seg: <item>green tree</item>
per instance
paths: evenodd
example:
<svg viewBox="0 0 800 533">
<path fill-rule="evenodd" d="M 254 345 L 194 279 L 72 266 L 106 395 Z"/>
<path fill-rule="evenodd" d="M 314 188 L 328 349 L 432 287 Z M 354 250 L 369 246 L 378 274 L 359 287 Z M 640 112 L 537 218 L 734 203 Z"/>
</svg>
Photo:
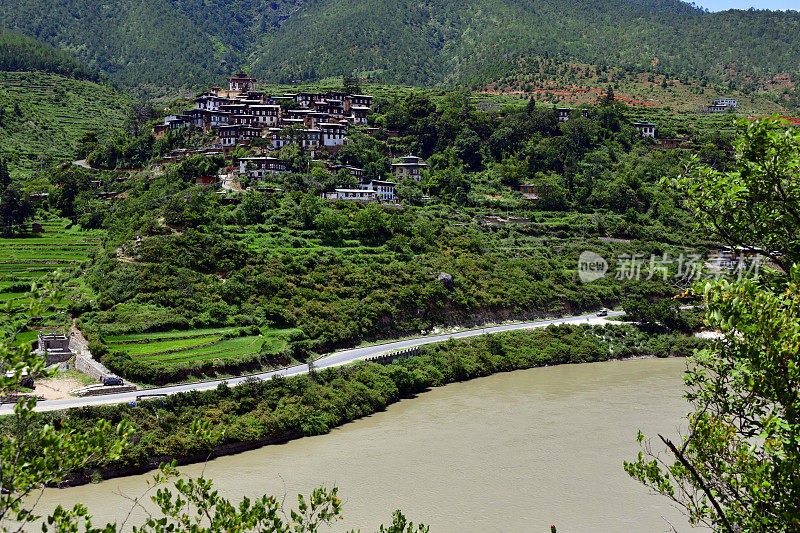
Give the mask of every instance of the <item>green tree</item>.
<svg viewBox="0 0 800 533">
<path fill-rule="evenodd" d="M 709 326 L 722 332 L 725 337 L 712 348 L 695 353 L 685 376 L 687 398 L 692 406 L 688 432 L 679 443 L 659 434 L 670 456 L 659 454 L 640 432 L 638 438 L 644 446 L 637 459 L 624 465 L 627 473 L 685 508 L 691 522 L 706 525 L 717 531 L 779 532 L 800 530 L 800 334 L 800 266 L 797 262 L 796 211 L 800 206 L 796 172 L 800 154 L 800 135 L 770 119 L 742 126 L 742 136 L 737 145 L 737 167 L 726 174 L 702 166 L 674 182 L 690 190 L 687 202 L 696 217 L 714 237 L 736 244 L 766 244 L 784 268 L 755 279 L 707 282 L 703 288 Z"/>
<path fill-rule="evenodd" d="M 7 163 L 0 152 L 0 192 L 10 185 L 11 179 Z"/>
<path fill-rule="evenodd" d="M 24 224 L 26 220 L 33 216 L 35 211 L 19 183 L 13 183 L 5 188 L 0 194 L 0 225 L 4 234 L 8 236 L 13 234 L 15 228 Z"/>
</svg>

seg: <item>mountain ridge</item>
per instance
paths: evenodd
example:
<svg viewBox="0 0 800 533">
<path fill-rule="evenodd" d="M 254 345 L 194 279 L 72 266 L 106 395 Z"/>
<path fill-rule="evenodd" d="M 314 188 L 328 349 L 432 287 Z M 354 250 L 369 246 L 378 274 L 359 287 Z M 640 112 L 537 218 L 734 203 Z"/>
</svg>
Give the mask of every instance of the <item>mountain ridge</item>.
<svg viewBox="0 0 800 533">
<path fill-rule="evenodd" d="M 259 78 L 280 83 L 356 73 L 376 81 L 422 85 L 484 84 L 509 71 L 516 57 L 538 56 L 697 78 L 724 79 L 729 68 L 755 76 L 798 72 L 796 57 L 800 57 L 800 13 L 764 11 L 730 11 L 711 13 L 677 0 L 522 0 L 465 0 L 381 1 L 351 0 L 242 0 L 237 2 L 188 0 L 112 0 L 106 4 L 92 4 L 85 0 L 9 0 L 0 5 L 0 24 L 67 50 L 93 68 L 126 85 L 199 86 L 216 82 L 239 67 L 247 67 Z"/>
</svg>

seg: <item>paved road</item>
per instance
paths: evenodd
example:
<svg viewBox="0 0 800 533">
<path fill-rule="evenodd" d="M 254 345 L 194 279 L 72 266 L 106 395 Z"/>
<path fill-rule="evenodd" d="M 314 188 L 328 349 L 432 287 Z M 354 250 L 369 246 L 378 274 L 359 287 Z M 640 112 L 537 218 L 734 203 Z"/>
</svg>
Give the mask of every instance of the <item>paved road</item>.
<svg viewBox="0 0 800 533">
<path fill-rule="evenodd" d="M 83 168 L 87 169 L 94 170 L 91 166 L 88 165 L 85 159 L 83 160 L 79 160 L 73 161 L 73 165 L 74 164 Z"/>
<path fill-rule="evenodd" d="M 506 331 L 537 328 L 555 324 L 574 323 L 605 323 L 604 319 L 598 318 L 594 313 L 572 317 L 508 324 L 468 330 L 445 334 L 433 335 L 338 351 L 318 359 L 314 365 L 317 370 L 321 369 L 340 366 L 359 360 L 389 352 L 444 341 L 451 338 L 463 338 Z M 223 382 L 233 385 L 240 383 L 251 376 L 239 377 L 168 386 L 131 392 L 92 397 L 73 398 L 38 402 L 36 410 L 46 411 L 94 405 L 123 403 L 135 401 L 138 396 L 144 394 L 172 394 L 191 391 L 213 389 Z M 305 373 L 309 370 L 305 363 L 282 369 L 250 375 L 260 379 L 269 379 L 275 376 L 292 376 Z M 13 405 L 0 406 L 0 415 L 13 413 Z M 624 311 L 609 311 L 608 317 L 624 315 Z"/>
</svg>

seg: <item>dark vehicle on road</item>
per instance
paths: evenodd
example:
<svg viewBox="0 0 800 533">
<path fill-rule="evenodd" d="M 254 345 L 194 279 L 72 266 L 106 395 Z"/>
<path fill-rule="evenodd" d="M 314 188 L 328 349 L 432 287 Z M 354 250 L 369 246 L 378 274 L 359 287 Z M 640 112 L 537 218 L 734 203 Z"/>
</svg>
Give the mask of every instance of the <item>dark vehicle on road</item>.
<svg viewBox="0 0 800 533">
<path fill-rule="evenodd" d="M 112 386 L 123 385 L 123 381 L 122 378 L 115 376 L 109 376 L 104 378 L 103 377 L 102 384 L 105 386 Z"/>
</svg>

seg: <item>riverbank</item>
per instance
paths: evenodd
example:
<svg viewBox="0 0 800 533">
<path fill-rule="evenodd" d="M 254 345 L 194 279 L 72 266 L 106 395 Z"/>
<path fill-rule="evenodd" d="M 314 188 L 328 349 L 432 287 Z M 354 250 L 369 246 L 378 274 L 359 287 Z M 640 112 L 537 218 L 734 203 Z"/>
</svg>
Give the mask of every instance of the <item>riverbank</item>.
<svg viewBox="0 0 800 533">
<path fill-rule="evenodd" d="M 707 341 L 684 336 L 646 335 L 629 325 L 611 326 L 562 325 L 527 331 L 517 331 L 450 341 L 424 347 L 418 356 L 384 366 L 371 363 L 362 363 L 317 371 L 308 375 L 262 381 L 251 380 L 235 387 L 221 385 L 214 390 L 189 393 L 124 405 L 83 408 L 41 415 L 45 421 L 73 426 L 81 430 L 103 417 L 114 424 L 125 420 L 134 429 L 134 438 L 118 462 L 94 467 L 74 475 L 72 483 L 85 483 L 94 479 L 139 473 L 156 468 L 160 463 L 174 459 L 183 465 L 306 436 L 328 433 L 332 428 L 385 409 L 387 405 L 442 385 L 497 373 L 540 366 L 602 361 L 647 355 L 659 357 L 686 355 Z M 211 444 L 192 435 L 190 428 L 195 420 L 207 421 L 215 435 Z"/>
<path fill-rule="evenodd" d="M 680 531 L 691 530 L 689 523 L 666 499 L 654 496 L 622 470 L 622 463 L 638 454 L 637 430 L 649 435 L 661 433 L 678 439 L 689 405 L 682 398 L 684 361 L 681 357 L 553 366 L 501 373 L 435 388 L 413 398 L 400 400 L 382 411 L 332 430 L 329 434 L 303 438 L 179 468 L 187 477 L 213 479 L 215 491 L 235 502 L 271 494 L 290 507 L 298 494 L 308 494 L 317 487 L 339 487 L 344 519 L 325 529 L 328 533 L 375 532 L 398 508 L 413 522 L 423 521 L 434 533 L 549 531 L 552 523 L 562 532 L 632 533 L 667 530 L 667 519 Z M 73 488 L 45 490 L 39 510 L 44 516 L 58 505 L 70 507 L 79 501 L 87 506 L 95 524 L 123 522 L 135 497 L 147 507 L 134 509 L 124 533 L 158 510 L 145 493 L 153 473 L 119 478 Z"/>
</svg>

